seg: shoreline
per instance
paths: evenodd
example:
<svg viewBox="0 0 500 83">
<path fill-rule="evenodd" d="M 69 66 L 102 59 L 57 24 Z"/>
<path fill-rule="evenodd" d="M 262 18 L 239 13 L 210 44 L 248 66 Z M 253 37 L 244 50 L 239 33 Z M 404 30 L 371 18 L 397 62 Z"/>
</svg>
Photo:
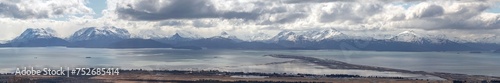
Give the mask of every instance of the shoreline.
<svg viewBox="0 0 500 83">
<path fill-rule="evenodd" d="M 387 68 L 383 67 L 369 66 L 353 64 L 347 63 L 345 62 L 328 59 L 322 59 L 310 57 L 301 56 L 287 55 L 276 54 L 272 54 L 268 55 L 263 55 L 278 58 L 284 58 L 295 59 L 305 61 L 319 65 L 327 67 L 331 69 L 359 69 L 366 70 L 385 71 L 397 72 L 415 74 L 430 75 L 439 77 L 448 80 L 495 80 L 499 80 L 500 78 L 500 77 L 493 76 L 477 75 L 458 74 L 454 73 L 436 72 L 416 71 L 405 70 L 401 69 Z M 331 65 L 336 65 L 334 66 Z"/>
<path fill-rule="evenodd" d="M 295 59 L 290 61 L 266 63 L 261 65 L 283 64 L 299 60 L 302 62 L 312 63 L 317 65 L 326 67 L 329 69 L 350 69 L 367 70 L 384 71 L 404 73 L 427 75 L 436 76 L 446 80 L 441 80 L 417 79 L 402 77 L 387 77 L 365 76 L 346 74 L 297 74 L 275 73 L 249 72 L 233 72 L 214 70 L 144 70 L 140 69 L 130 70 L 120 70 L 120 75 L 87 76 L 74 76 L 70 77 L 62 76 L 18 76 L 11 74 L 0 74 L 0 82 L 193 82 L 197 83 L 212 82 L 254 82 L 258 83 L 275 82 L 281 82 L 285 83 L 292 82 L 349 82 L 353 83 L 364 82 L 389 82 L 398 83 L 403 82 L 416 83 L 455 82 L 500 82 L 500 77 L 477 75 L 472 75 L 436 72 L 414 71 L 398 69 L 360 65 L 352 64 L 344 62 L 333 60 L 302 56 L 274 54 L 264 55 L 265 56 L 269 56 L 275 58 L 280 58 Z"/>
</svg>

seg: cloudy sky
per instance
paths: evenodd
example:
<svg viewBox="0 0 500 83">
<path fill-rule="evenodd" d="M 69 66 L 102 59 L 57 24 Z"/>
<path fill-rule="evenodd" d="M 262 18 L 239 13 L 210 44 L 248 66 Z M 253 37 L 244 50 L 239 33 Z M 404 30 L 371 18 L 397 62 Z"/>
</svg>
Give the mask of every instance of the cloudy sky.
<svg viewBox="0 0 500 83">
<path fill-rule="evenodd" d="M 432 1 L 420 0 L 0 0 L 0 40 L 9 40 L 14 38 L 27 28 L 51 28 L 56 30 L 60 37 L 67 37 L 77 30 L 86 27 L 115 26 L 127 29 L 134 35 L 138 37 L 168 36 L 178 32 L 189 32 L 206 37 L 214 36 L 224 31 L 244 39 L 248 38 L 248 36 L 262 33 L 267 34 L 272 36 L 283 30 L 298 31 L 321 29 L 334 28 L 346 34 L 364 36 L 375 36 L 394 35 L 400 32 L 408 30 L 412 30 L 418 33 L 425 34 L 445 35 L 465 39 L 469 39 L 490 37 L 499 35 L 500 29 L 500 3 L 496 1 L 482 0 L 436 0 Z"/>
</svg>

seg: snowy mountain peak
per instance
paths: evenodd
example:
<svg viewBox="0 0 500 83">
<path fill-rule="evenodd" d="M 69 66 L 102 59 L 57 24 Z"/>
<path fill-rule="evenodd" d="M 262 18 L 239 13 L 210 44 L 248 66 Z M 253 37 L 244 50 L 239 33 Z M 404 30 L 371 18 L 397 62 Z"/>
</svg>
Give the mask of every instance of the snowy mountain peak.
<svg viewBox="0 0 500 83">
<path fill-rule="evenodd" d="M 328 28 L 330 29 L 320 30 L 315 30 L 306 32 L 304 35 L 305 36 L 307 40 L 315 41 L 319 41 L 327 39 L 346 39 L 347 37 L 348 36 L 344 34 L 333 28 Z"/>
<path fill-rule="evenodd" d="M 175 42 L 182 41 L 193 40 L 193 38 L 186 37 L 181 33 L 175 33 L 175 34 L 170 36 L 166 38 L 162 38 L 161 40 L 170 41 L 170 42 L 174 41 Z"/>
<path fill-rule="evenodd" d="M 280 31 L 282 32 L 278 33 L 278 36 L 291 35 L 295 35 L 296 33 L 289 31 Z"/>
<path fill-rule="evenodd" d="M 238 41 L 238 42 L 242 41 L 242 40 L 233 35 L 229 35 L 227 32 L 223 31 L 224 32 L 221 32 L 219 36 L 212 37 L 215 38 L 221 38 L 230 39 L 234 41 Z"/>
<path fill-rule="evenodd" d="M 176 33 L 173 35 L 168 39 L 173 40 L 179 40 L 188 39 L 183 37 L 178 33 Z"/>
<path fill-rule="evenodd" d="M 305 32 L 302 34 L 297 34 L 293 32 L 289 31 L 283 31 L 279 33 L 274 37 L 269 40 L 271 41 L 275 41 L 273 42 L 285 40 L 288 41 L 307 40 L 305 41 L 316 41 L 327 40 L 327 39 L 336 40 L 346 39 L 350 38 L 346 35 L 333 28 L 328 28 L 330 29 L 317 30 L 313 30 Z"/>
<path fill-rule="evenodd" d="M 407 30 L 409 31 L 404 31 L 398 34 L 399 35 L 407 35 L 418 36 L 415 31 L 411 30 Z"/>
<path fill-rule="evenodd" d="M 400 33 L 395 36 L 394 36 L 389 40 L 403 42 L 421 43 L 432 43 L 436 44 L 439 43 L 456 42 L 464 42 L 461 40 L 455 39 L 448 37 L 445 35 L 441 35 L 437 34 L 433 35 L 425 34 L 421 35 L 416 33 L 416 32 L 409 30 L 411 31 L 405 31 Z"/>
<path fill-rule="evenodd" d="M 198 35 L 195 33 L 187 31 L 176 31 L 176 33 L 178 36 L 185 38 L 196 39 L 198 39 L 203 38 L 199 35 Z M 174 37 L 175 35 L 175 34 L 173 35 Z"/>
<path fill-rule="evenodd" d="M 287 41 L 296 41 L 301 38 L 301 36 L 296 34 L 296 33 L 289 31 L 281 31 L 281 32 L 277 34 L 277 35 L 272 38 L 271 37 L 271 41 L 275 42 L 280 41 L 284 41 L 282 40 Z"/>
<path fill-rule="evenodd" d="M 117 34 L 125 34 L 121 36 L 123 36 L 128 34 L 129 32 L 127 30 L 118 28 L 114 26 L 102 26 L 104 27 L 99 27 L 95 28 L 94 26 L 96 32 L 97 32 L 96 34 L 110 35 Z"/>
<path fill-rule="evenodd" d="M 228 32 L 223 31 L 223 33 L 222 31 L 218 37 L 227 38 L 234 37 L 236 36 L 232 36 L 227 33 Z"/>
<path fill-rule="evenodd" d="M 22 41 L 34 39 L 47 38 L 53 38 L 57 36 L 57 34 L 53 29 L 47 28 L 29 28 L 25 30 L 21 35 L 17 37 L 13 40 L 11 41 Z"/>
<path fill-rule="evenodd" d="M 226 32 L 224 31 L 220 33 L 222 34 L 220 35 L 230 35 Z"/>
<path fill-rule="evenodd" d="M 180 33 L 176 33 L 171 37 L 182 37 L 178 34 Z"/>
<path fill-rule="evenodd" d="M 125 39 L 130 37 L 130 33 L 125 29 L 119 28 L 112 26 L 106 26 L 102 27 L 90 27 L 81 29 L 77 31 L 71 36 L 70 35 L 69 41 L 80 41 L 85 40 L 102 39 Z"/>
<path fill-rule="evenodd" d="M 409 31 L 405 31 L 400 33 L 395 36 L 394 36 L 391 38 L 389 39 L 393 41 L 408 42 L 414 42 L 421 43 L 423 42 L 423 38 L 415 33 L 415 32 L 411 30 Z"/>
</svg>

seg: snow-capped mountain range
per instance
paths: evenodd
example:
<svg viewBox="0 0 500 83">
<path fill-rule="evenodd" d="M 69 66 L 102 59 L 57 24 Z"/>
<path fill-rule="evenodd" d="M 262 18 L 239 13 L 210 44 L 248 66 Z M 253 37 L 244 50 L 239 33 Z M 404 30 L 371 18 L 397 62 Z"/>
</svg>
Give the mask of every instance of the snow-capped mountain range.
<svg viewBox="0 0 500 83">
<path fill-rule="evenodd" d="M 413 31 L 406 31 L 402 32 L 391 38 L 390 39 L 390 40 L 395 41 L 408 42 L 412 42 L 423 43 L 425 41 L 424 38 L 414 33 L 416 32 Z"/>
<path fill-rule="evenodd" d="M 164 43 L 164 46 L 171 47 L 197 49 L 205 48 L 226 49 L 341 49 L 340 44 L 358 44 L 361 42 L 368 42 L 369 45 L 363 45 L 358 49 L 363 50 L 375 50 L 398 51 L 452 51 L 475 50 L 487 50 L 498 49 L 499 45 L 495 44 L 472 43 L 459 40 L 454 40 L 444 35 L 435 35 L 421 34 L 414 31 L 404 31 L 386 39 L 377 39 L 369 37 L 354 36 L 346 34 L 332 28 L 319 30 L 299 31 L 282 31 L 273 37 L 263 33 L 260 33 L 254 36 L 251 36 L 250 40 L 243 40 L 232 34 L 222 31 L 219 35 L 205 38 L 193 38 L 192 35 L 198 35 L 191 33 L 176 33 L 170 36 L 162 36 L 154 37 L 157 39 L 141 38 L 133 38 L 129 32 L 125 29 L 112 26 L 104 26 L 102 27 L 92 27 L 82 28 L 66 39 L 56 38 L 57 34 L 54 30 L 47 28 L 30 28 L 26 30 L 16 38 L 5 44 L 1 44 L 0 46 L 25 47 L 50 46 L 82 47 L 97 48 L 121 48 L 115 46 L 134 47 L 139 47 L 136 45 L 142 45 L 147 42 L 159 44 Z M 483 38 L 485 39 L 492 40 L 499 39 L 496 37 L 489 38 Z M 191 37 L 185 37 L 185 35 L 191 35 Z M 148 44 L 148 46 L 155 46 L 157 45 L 152 45 Z M 485 46 L 489 46 L 486 48 L 481 48 Z M 148 47 L 146 46 L 138 46 L 141 47 Z"/>
<path fill-rule="evenodd" d="M 8 40 L 0 40 L 0 44 L 3 44 L 8 43 Z"/>
<path fill-rule="evenodd" d="M 68 42 L 65 40 L 58 37 L 56 31 L 49 28 L 28 28 L 22 33 L 14 39 L 4 44 L 1 45 L 3 46 L 22 47 L 34 47 L 53 46 L 65 46 Z"/>
<path fill-rule="evenodd" d="M 327 39 L 336 39 L 334 40 L 348 39 L 348 36 L 343 33 L 340 32 L 332 28 L 324 30 L 317 30 L 307 31 L 307 32 L 303 34 L 305 39 L 307 40 L 314 41 L 319 41 Z"/>
<path fill-rule="evenodd" d="M 288 31 L 282 31 L 268 41 L 272 42 L 285 41 L 296 41 L 304 38 L 302 37 L 304 36 L 299 35 L 294 32 Z"/>
<path fill-rule="evenodd" d="M 56 31 L 52 29 L 48 28 L 30 28 L 26 29 L 23 33 L 22 31 L 22 34 L 11 41 L 12 42 L 18 42 L 30 40 L 37 39 L 38 39 L 55 38 L 57 35 Z"/>
<path fill-rule="evenodd" d="M 236 36 L 230 35 L 226 32 L 224 31 L 222 32 L 221 32 L 219 36 L 215 36 L 215 37 L 222 38 L 234 39 L 238 39 Z"/>
<path fill-rule="evenodd" d="M 473 41 L 476 42 L 493 43 L 500 44 L 500 37 L 498 36 L 489 36 L 491 37 L 486 37 L 474 39 Z"/>
<path fill-rule="evenodd" d="M 130 34 L 126 29 L 118 28 L 114 26 L 105 26 L 101 27 L 90 27 L 81 29 L 77 31 L 72 35 L 68 38 L 68 41 L 82 41 L 86 40 L 103 39 L 125 39 L 130 38 Z"/>
<path fill-rule="evenodd" d="M 180 33 L 176 33 L 172 36 L 168 38 L 171 40 L 177 40 L 188 39 L 186 38 L 185 38 L 180 35 L 178 34 Z"/>
<path fill-rule="evenodd" d="M 233 35 L 230 35 L 226 32 L 224 31 L 220 33 L 220 35 L 212 37 L 210 38 L 221 39 L 228 39 L 239 42 L 244 41 L 240 39 Z"/>
<path fill-rule="evenodd" d="M 243 40 L 233 35 L 231 35 L 226 32 L 221 32 L 220 35 L 211 37 L 212 38 L 225 38 L 230 39 L 236 41 L 263 41 L 267 42 L 290 41 L 308 41 L 315 42 L 325 40 L 333 40 L 356 39 L 368 40 L 375 39 L 369 37 L 351 36 L 343 33 L 333 28 L 327 28 L 329 29 L 316 30 L 312 30 L 303 32 L 283 31 L 274 36 L 270 36 L 267 34 L 261 33 L 251 36 L 250 35 L 248 40 Z M 389 38 L 384 40 L 403 42 L 422 43 L 430 42 L 428 43 L 443 43 L 452 41 L 460 43 L 471 42 L 497 43 L 499 42 L 490 42 L 493 41 L 500 41 L 500 37 L 496 36 L 489 37 L 485 38 L 479 38 L 472 41 L 468 41 L 457 38 L 451 38 L 444 35 L 434 35 L 420 34 L 414 31 L 404 31 Z M 78 41 L 98 39 L 124 39 L 131 38 L 131 35 L 126 29 L 118 28 L 114 26 L 104 26 L 102 27 L 89 27 L 81 29 L 77 31 L 72 35 L 65 40 L 70 41 Z M 53 30 L 49 28 L 27 28 L 21 35 L 10 41 L 10 42 L 17 41 L 22 41 L 37 38 L 50 38 L 57 37 L 57 33 Z M 182 32 L 178 32 L 171 36 L 162 36 L 158 35 L 153 38 L 164 38 L 177 39 L 181 38 L 194 39 L 202 39 L 197 34 L 191 33 Z M 144 39 L 151 39 L 149 37 Z M 194 35 L 196 37 L 191 37 Z"/>
<path fill-rule="evenodd" d="M 244 40 L 239 38 L 233 35 L 231 35 L 226 32 L 221 32 L 220 35 L 214 36 L 209 38 L 226 38 L 237 41 L 250 41 L 248 42 L 257 41 L 268 42 L 289 41 L 293 41 L 291 42 L 300 41 L 307 41 L 316 42 L 324 40 L 343 40 L 347 39 L 368 40 L 375 40 L 375 38 L 370 37 L 358 36 L 354 36 L 345 34 L 333 28 L 329 28 L 327 29 L 321 29 L 306 31 L 299 32 L 289 31 L 285 30 L 280 32 L 274 36 L 270 36 L 267 34 L 263 33 L 259 33 L 255 35 L 250 36 L 246 36 L 250 39 Z M 420 43 L 437 43 L 456 42 L 461 43 L 470 42 L 472 41 L 468 41 L 457 38 L 451 38 L 444 35 L 436 35 L 420 34 L 414 31 L 410 30 L 408 31 L 404 31 L 398 34 L 392 35 L 386 35 L 388 39 L 378 39 L 380 40 L 384 40 L 401 42 Z M 178 37 L 194 39 L 199 39 L 203 38 L 199 36 L 195 37 L 186 37 L 182 35 L 197 35 L 193 33 L 185 33 L 183 34 L 177 33 L 173 35 L 165 38 Z M 487 38 L 485 39 L 491 40 L 497 38 Z"/>
<path fill-rule="evenodd" d="M 462 40 L 454 39 L 448 39 L 448 37 L 444 35 L 424 35 L 418 34 L 414 31 L 410 30 L 408 31 L 404 31 L 390 38 L 389 40 L 394 41 L 404 42 L 419 43 L 433 43 L 438 44 L 440 43 L 453 42 L 451 41 L 456 42 L 460 41 Z"/>
<path fill-rule="evenodd" d="M 180 34 L 178 35 L 184 38 L 195 39 L 197 39 L 204 38 L 199 35 L 195 33 L 187 31 L 176 31 L 176 34 Z"/>
<path fill-rule="evenodd" d="M 180 33 L 175 33 L 174 35 L 166 37 L 158 38 L 156 38 L 156 40 L 169 41 L 185 41 L 198 39 L 200 38 L 196 38 L 187 36 L 187 37 L 184 35 Z"/>
<path fill-rule="evenodd" d="M 315 41 L 330 40 L 334 40 L 353 39 L 361 39 L 364 37 L 350 36 L 349 36 L 335 29 L 331 28 L 323 30 L 315 30 L 307 31 L 302 34 L 298 34 L 294 32 L 290 31 L 283 31 L 279 33 L 275 36 L 268 40 L 273 42 L 282 41 Z"/>
</svg>

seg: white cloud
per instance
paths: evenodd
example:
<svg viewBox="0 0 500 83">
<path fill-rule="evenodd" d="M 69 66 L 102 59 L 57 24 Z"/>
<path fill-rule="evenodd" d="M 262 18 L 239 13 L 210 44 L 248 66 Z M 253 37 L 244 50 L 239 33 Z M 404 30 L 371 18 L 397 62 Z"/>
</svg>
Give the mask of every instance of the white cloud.
<svg viewBox="0 0 500 83">
<path fill-rule="evenodd" d="M 94 13 L 91 8 L 86 7 L 85 4 L 84 0 L 18 0 L 0 0 L 0 17 L 16 18 L 17 19 L 46 18 L 57 17 L 65 15 L 87 14 L 91 14 Z"/>
<path fill-rule="evenodd" d="M 500 14 L 492 13 L 483 12 L 487 9 L 491 7 L 491 3 L 477 2 L 457 2 L 449 3 L 451 2 L 435 3 L 425 3 L 425 2 L 409 8 L 406 13 L 406 19 L 401 21 L 389 21 L 389 27 L 400 28 L 405 28 L 424 29 L 428 30 L 453 29 L 461 29 L 465 30 L 474 29 L 484 30 L 495 29 L 499 29 L 498 24 L 500 20 L 496 19 Z"/>
<path fill-rule="evenodd" d="M 443 7 L 440 6 L 435 4 L 425 3 L 427 2 L 423 2 L 419 4 L 409 8 L 408 11 L 410 11 L 406 14 L 407 18 L 405 19 L 419 19 L 429 17 L 434 17 L 443 15 L 444 11 Z"/>
<path fill-rule="evenodd" d="M 10 28 L 0 27 L 0 40 L 12 38 L 28 27 L 53 27 L 65 37 L 80 28 L 90 26 L 100 26 L 109 25 L 126 28 L 133 34 L 140 37 L 144 37 L 141 33 L 150 31 L 154 31 L 155 34 L 148 34 L 145 36 L 154 35 L 170 36 L 176 32 L 183 31 L 195 33 L 204 37 L 208 37 L 218 35 L 221 31 L 226 31 L 231 34 L 243 38 L 247 37 L 254 34 L 265 33 L 272 36 L 281 30 L 305 30 L 321 28 L 329 28 L 333 27 L 348 34 L 394 34 L 406 30 L 417 30 L 431 34 L 438 34 L 434 32 L 442 32 L 439 34 L 449 34 L 455 36 L 465 37 L 482 36 L 477 34 L 499 34 L 491 31 L 498 31 L 500 18 L 499 13 L 489 13 L 485 11 L 497 3 L 492 1 L 453 1 L 395 0 L 355 0 L 351 1 L 339 0 L 333 0 L 329 1 L 319 0 L 301 1 L 295 0 L 188 0 L 107 0 L 108 7 L 103 12 L 103 17 L 99 18 L 68 16 L 71 17 L 68 21 L 58 21 L 39 18 L 49 18 L 68 15 L 81 14 L 89 14 L 93 13 L 89 8 L 84 6 L 85 2 L 80 0 L 69 2 L 55 4 L 55 1 L 34 1 L 29 0 L 20 2 L 4 1 L 0 5 L 18 8 L 16 9 L 0 8 L 0 10 L 8 10 L 8 12 L 0 12 L 0 16 L 9 18 L 0 18 L 0 24 Z M 402 5 L 406 3 L 411 3 L 408 8 Z M 56 11 L 56 10 L 63 10 L 62 14 Z M 26 13 L 17 15 L 13 13 Z M 26 6 L 32 3 L 36 5 Z M 464 35 L 455 34 L 459 32 Z"/>
</svg>

